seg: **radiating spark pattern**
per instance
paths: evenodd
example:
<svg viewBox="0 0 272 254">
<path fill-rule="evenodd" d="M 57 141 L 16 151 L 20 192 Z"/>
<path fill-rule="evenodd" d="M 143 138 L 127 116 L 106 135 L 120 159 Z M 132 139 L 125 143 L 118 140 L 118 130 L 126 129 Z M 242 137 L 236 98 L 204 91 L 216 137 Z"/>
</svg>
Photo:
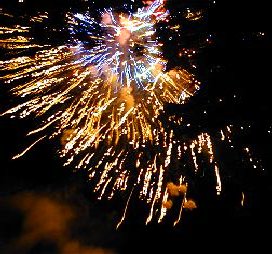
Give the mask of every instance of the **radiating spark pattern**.
<svg viewBox="0 0 272 254">
<path fill-rule="evenodd" d="M 220 195 L 222 189 L 219 166 L 215 157 L 213 143 L 208 133 L 201 133 L 193 140 L 185 141 L 178 138 L 173 131 L 165 127 L 160 118 L 166 103 L 183 104 L 199 89 L 200 84 L 191 73 L 180 66 L 166 72 L 167 61 L 162 57 L 161 44 L 156 37 L 155 23 L 163 21 L 169 16 L 169 12 L 162 8 L 163 1 L 156 0 L 148 7 L 140 9 L 135 13 L 116 13 L 110 9 L 101 12 L 101 19 L 97 20 L 88 13 L 67 13 L 66 17 L 70 38 L 66 44 L 54 46 L 34 43 L 29 33 L 30 27 L 18 26 L 0 28 L 0 47 L 12 50 L 24 49 L 27 54 L 21 54 L 17 57 L 12 56 L 0 63 L 1 81 L 12 86 L 11 90 L 14 95 L 22 98 L 23 102 L 9 109 L 1 115 L 23 118 L 33 116 L 39 118 L 42 124 L 27 134 L 31 136 L 41 135 L 34 143 L 14 158 L 21 156 L 43 138 L 59 138 L 61 147 L 60 156 L 65 160 L 64 164 L 88 170 L 90 180 L 99 199 L 105 197 L 110 199 L 118 192 L 127 192 L 129 195 L 122 218 L 117 227 L 124 221 L 132 195 L 136 193 L 150 208 L 146 220 L 146 224 L 155 219 L 161 222 L 175 203 L 174 197 L 180 197 L 179 212 L 174 225 L 180 221 L 183 209 L 192 210 L 198 206 L 188 193 L 190 186 L 189 178 L 181 168 L 182 163 L 188 165 L 194 174 L 199 174 L 203 155 L 214 173 L 216 194 Z M 35 17 L 31 17 L 30 23 L 42 22 L 48 18 L 48 13 L 42 13 Z M 180 53 L 191 57 L 196 53 L 195 49 L 183 49 Z M 187 124 L 181 119 L 170 117 L 166 120 L 179 125 Z M 230 130 L 227 126 L 227 131 L 221 130 L 222 141 L 229 140 Z M 188 12 L 188 18 L 197 19 L 202 15 Z M 180 26 L 173 26 L 171 30 L 179 30 Z M 170 174 L 174 169 L 175 175 Z"/>
</svg>

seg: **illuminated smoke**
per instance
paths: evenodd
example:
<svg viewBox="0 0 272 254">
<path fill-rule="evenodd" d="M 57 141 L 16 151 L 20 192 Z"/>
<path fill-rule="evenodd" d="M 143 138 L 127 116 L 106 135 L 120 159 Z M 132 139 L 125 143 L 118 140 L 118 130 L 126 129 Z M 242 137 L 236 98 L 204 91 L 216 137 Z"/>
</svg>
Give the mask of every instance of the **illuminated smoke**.
<svg viewBox="0 0 272 254">
<path fill-rule="evenodd" d="M 14 239 L 10 245 L 6 247 L 7 253 L 31 253 L 34 247 L 42 243 L 51 245 L 55 247 L 57 252 L 55 253 L 66 254 L 73 254 L 77 253 L 84 254 L 113 254 L 113 251 L 103 248 L 85 245 L 76 239 L 73 238 L 72 226 L 75 221 L 79 219 L 79 215 L 75 211 L 74 207 L 67 203 L 43 194 L 31 193 L 24 193 L 11 197 L 9 206 L 16 209 L 22 213 L 23 219 L 22 229 L 20 235 Z"/>
<path fill-rule="evenodd" d="M 193 209 L 197 208 L 196 203 L 192 200 L 187 200 L 183 205 L 184 208 L 189 210 L 193 210 Z"/>
<path fill-rule="evenodd" d="M 175 185 L 175 184 L 171 182 L 167 184 L 167 188 L 170 195 L 171 196 L 180 196 L 182 194 L 186 193 L 187 189 L 186 185 Z"/>
<path fill-rule="evenodd" d="M 173 202 L 170 200 L 165 201 L 167 202 L 163 202 L 163 207 L 167 209 L 171 209 L 173 205 Z"/>
</svg>

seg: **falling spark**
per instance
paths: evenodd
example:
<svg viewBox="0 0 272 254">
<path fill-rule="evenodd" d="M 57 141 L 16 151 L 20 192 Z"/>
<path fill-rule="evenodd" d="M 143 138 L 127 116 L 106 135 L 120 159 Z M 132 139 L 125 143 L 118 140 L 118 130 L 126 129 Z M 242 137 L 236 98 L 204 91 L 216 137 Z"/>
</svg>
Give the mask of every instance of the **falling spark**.
<svg viewBox="0 0 272 254">
<path fill-rule="evenodd" d="M 184 205 L 186 201 L 187 191 L 187 183 L 186 185 L 186 189 L 184 193 L 184 196 L 183 196 L 180 208 L 178 217 L 174 222 L 173 226 L 175 226 L 179 223 L 181 219 L 182 213 L 184 206 Z"/>
<path fill-rule="evenodd" d="M 241 201 L 241 206 L 244 206 L 244 202 L 245 198 L 244 192 L 242 192 L 241 195 L 242 196 Z"/>
<path fill-rule="evenodd" d="M 47 137 L 45 136 L 42 137 L 37 140 L 31 145 L 24 150 L 24 151 L 19 154 L 17 154 L 17 155 L 12 157 L 12 159 L 17 159 L 21 157 L 27 152 L 34 146 L 39 142 L 45 138 Z"/>
<path fill-rule="evenodd" d="M 118 224 L 117 223 L 116 229 L 118 229 L 124 220 L 125 220 L 128 207 L 132 194 L 134 190 L 134 186 L 133 189 L 131 191 L 127 201 L 123 215 L 121 219 Z"/>
</svg>

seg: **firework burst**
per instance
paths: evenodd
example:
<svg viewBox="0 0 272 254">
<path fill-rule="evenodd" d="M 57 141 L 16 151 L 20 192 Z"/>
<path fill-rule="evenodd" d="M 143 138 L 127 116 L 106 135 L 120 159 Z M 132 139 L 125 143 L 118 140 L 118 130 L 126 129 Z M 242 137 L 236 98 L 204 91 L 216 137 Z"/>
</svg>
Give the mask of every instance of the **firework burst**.
<svg viewBox="0 0 272 254">
<path fill-rule="evenodd" d="M 220 195 L 221 189 L 220 169 L 213 153 L 213 144 L 209 134 L 201 133 L 194 140 L 186 141 L 177 138 L 173 130 L 167 128 L 160 119 L 166 103 L 183 104 L 199 89 L 200 84 L 191 73 L 180 66 L 167 71 L 167 61 L 162 57 L 161 45 L 156 37 L 155 24 L 168 18 L 169 13 L 161 7 L 162 1 L 156 1 L 150 6 L 140 9 L 135 13 L 117 13 L 110 9 L 101 12 L 101 19 L 97 20 L 87 13 L 66 13 L 66 20 L 70 36 L 67 44 L 55 46 L 33 43 L 29 33 L 31 26 L 1 27 L 1 47 L 14 52 L 9 59 L 0 62 L 1 82 L 13 84 L 12 94 L 22 98 L 23 102 L 7 110 L 2 115 L 18 116 L 22 118 L 34 116 L 40 119 L 41 125 L 27 134 L 40 137 L 14 159 L 20 157 L 37 143 L 45 138 L 59 138 L 61 146 L 59 155 L 65 160 L 64 164 L 87 169 L 99 199 L 105 197 L 110 199 L 118 192 L 127 192 L 129 197 L 123 215 L 118 226 L 125 219 L 127 208 L 132 195 L 136 193 L 150 208 L 146 223 L 156 218 L 160 223 L 173 205 L 173 197 L 180 197 L 179 213 L 173 224 L 179 223 L 183 209 L 194 209 L 196 204 L 188 193 L 190 183 L 186 168 L 190 167 L 194 175 L 199 172 L 200 157 L 206 156 L 207 160 L 214 172 L 216 193 Z M 47 12 L 31 18 L 31 23 L 44 22 L 48 17 Z M 170 117 L 166 120 L 178 125 L 186 124 L 182 118 Z M 225 130 L 221 130 L 223 141 L 230 133 L 230 126 Z"/>
</svg>

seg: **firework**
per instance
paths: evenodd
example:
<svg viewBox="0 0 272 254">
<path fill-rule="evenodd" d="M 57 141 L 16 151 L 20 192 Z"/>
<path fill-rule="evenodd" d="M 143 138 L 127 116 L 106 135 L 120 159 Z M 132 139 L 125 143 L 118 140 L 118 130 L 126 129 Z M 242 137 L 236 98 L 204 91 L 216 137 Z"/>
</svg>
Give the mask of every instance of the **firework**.
<svg viewBox="0 0 272 254">
<path fill-rule="evenodd" d="M 173 205 L 174 200 L 178 200 L 180 209 L 174 224 L 179 223 L 183 209 L 194 209 L 197 205 L 188 193 L 190 183 L 186 168 L 190 166 L 193 174 L 198 174 L 203 154 L 214 173 L 216 192 L 219 196 L 221 189 L 220 169 L 213 153 L 213 144 L 209 133 L 201 133 L 193 140 L 185 141 L 176 136 L 174 131 L 166 127 L 163 121 L 169 121 L 177 125 L 186 125 L 182 118 L 174 117 L 161 118 L 166 103 L 183 104 L 199 89 L 200 84 L 191 73 L 180 66 L 167 71 L 167 61 L 162 57 L 161 44 L 156 37 L 155 23 L 167 20 L 169 13 L 162 5 L 164 1 L 155 1 L 134 13 L 116 13 L 111 8 L 101 12 L 101 19 L 97 20 L 88 13 L 66 13 L 66 20 L 69 32 L 69 40 L 65 44 L 56 46 L 34 43 L 29 34 L 31 26 L 0 27 L 1 48 L 17 52 L 18 56 L 0 62 L 1 81 L 12 85 L 12 94 L 21 98 L 24 101 L 1 114 L 22 118 L 34 116 L 40 119 L 41 125 L 27 134 L 38 137 L 35 142 L 14 158 L 20 157 L 37 143 L 46 138 L 60 140 L 61 149 L 59 153 L 67 165 L 88 170 L 90 179 L 99 199 L 104 198 L 111 199 L 117 192 L 127 192 L 129 197 L 122 217 L 119 224 L 124 220 L 131 197 L 135 194 L 150 207 L 146 223 L 154 219 L 161 222 Z M 47 12 L 31 18 L 31 23 L 44 22 L 48 17 Z M 231 129 L 221 131 L 223 141 Z M 188 17 L 192 20 L 193 14 L 189 12 Z"/>
</svg>

